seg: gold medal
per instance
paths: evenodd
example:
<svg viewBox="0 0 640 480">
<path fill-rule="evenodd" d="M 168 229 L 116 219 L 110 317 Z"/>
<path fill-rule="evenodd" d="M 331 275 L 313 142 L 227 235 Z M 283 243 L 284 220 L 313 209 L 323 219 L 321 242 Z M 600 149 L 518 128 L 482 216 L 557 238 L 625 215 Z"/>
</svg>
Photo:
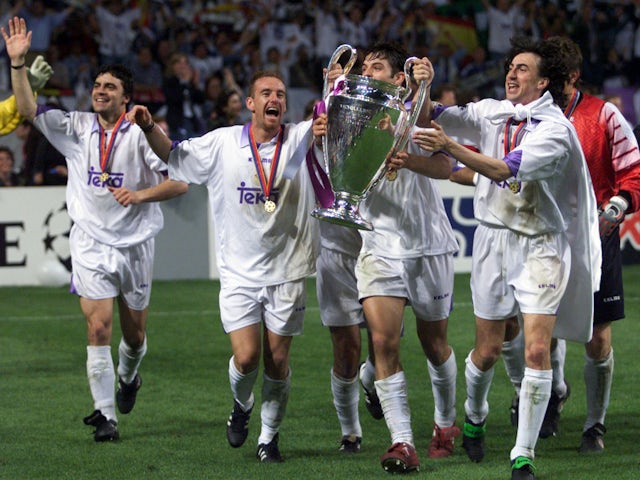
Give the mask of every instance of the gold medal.
<svg viewBox="0 0 640 480">
<path fill-rule="evenodd" d="M 519 182 L 515 181 L 513 181 L 508 184 L 511 191 L 515 194 L 519 193 L 520 189 L 520 185 Z"/>
<path fill-rule="evenodd" d="M 264 208 L 267 213 L 272 213 L 275 211 L 276 207 L 276 203 L 273 201 L 269 199 L 268 199 L 265 201 Z"/>
<path fill-rule="evenodd" d="M 109 179 L 109 173 L 107 172 L 103 172 L 100 176 L 100 181 L 104 183 L 105 182 Z"/>
<path fill-rule="evenodd" d="M 392 181 L 396 180 L 397 176 L 397 171 L 395 170 L 387 170 L 386 174 L 387 180 Z"/>
</svg>

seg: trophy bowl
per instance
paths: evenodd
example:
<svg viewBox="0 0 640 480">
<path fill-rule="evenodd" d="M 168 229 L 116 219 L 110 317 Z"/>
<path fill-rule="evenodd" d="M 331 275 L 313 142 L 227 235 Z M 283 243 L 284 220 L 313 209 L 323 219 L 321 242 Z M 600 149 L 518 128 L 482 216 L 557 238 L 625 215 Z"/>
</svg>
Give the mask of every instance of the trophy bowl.
<svg viewBox="0 0 640 480">
<path fill-rule="evenodd" d="M 359 214 L 359 204 L 370 192 L 380 179 L 386 157 L 396 147 L 398 138 L 405 137 L 408 131 L 409 115 L 404 105 L 404 100 L 408 95 L 408 90 L 401 86 L 363 76 L 348 74 L 337 80 L 333 93 L 326 98 L 327 124 L 327 134 L 323 142 L 323 150 L 325 165 L 335 197 L 332 207 L 315 209 L 312 213 L 314 217 L 333 223 L 364 230 L 373 230 L 373 225 Z"/>
</svg>

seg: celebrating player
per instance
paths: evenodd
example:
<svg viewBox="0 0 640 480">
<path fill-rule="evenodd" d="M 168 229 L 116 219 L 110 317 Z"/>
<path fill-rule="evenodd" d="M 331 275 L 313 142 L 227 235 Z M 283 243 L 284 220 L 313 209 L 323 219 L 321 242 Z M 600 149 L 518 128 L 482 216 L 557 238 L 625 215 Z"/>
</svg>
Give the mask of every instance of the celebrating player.
<svg viewBox="0 0 640 480">
<path fill-rule="evenodd" d="M 9 32 L 1 28 L 11 62 L 11 78 L 18 111 L 27 120 L 33 123 L 66 158 L 69 174 L 66 195 L 69 216 L 74 222 L 69 238 L 72 261 L 72 288 L 80 296 L 80 307 L 87 321 L 88 339 L 86 368 L 95 411 L 84 419 L 84 423 L 95 428 L 94 441 L 116 440 L 119 436 L 115 406 L 116 400 L 120 413 L 127 414 L 133 409 L 141 382 L 138 368 L 147 349 L 146 332 L 147 309 L 150 299 L 155 236 L 163 226 L 162 213 L 156 201 L 173 197 L 186 192 L 187 184 L 165 179 L 162 174 L 166 167 L 147 145 L 140 129 L 125 120 L 126 107 L 133 95 L 133 79 L 129 70 L 119 65 L 105 66 L 97 73 L 92 90 L 92 104 L 94 112 L 67 112 L 56 109 L 46 111 L 35 102 L 24 65 L 32 34 L 27 28 L 24 19 L 14 18 L 9 20 Z M 118 391 L 114 396 L 115 372 L 111 351 L 113 312 L 115 299 L 118 304 L 122 336 L 118 350 Z"/>
</svg>

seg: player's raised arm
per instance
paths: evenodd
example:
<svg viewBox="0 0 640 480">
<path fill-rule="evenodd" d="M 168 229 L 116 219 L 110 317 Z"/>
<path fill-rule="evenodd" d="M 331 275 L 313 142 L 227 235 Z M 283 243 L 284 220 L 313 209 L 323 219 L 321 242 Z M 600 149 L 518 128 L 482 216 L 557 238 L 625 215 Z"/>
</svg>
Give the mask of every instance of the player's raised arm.
<svg viewBox="0 0 640 480">
<path fill-rule="evenodd" d="M 8 31 L 2 26 L 1 32 L 6 45 L 7 52 L 11 62 L 11 74 L 12 86 L 19 114 L 25 119 L 31 121 L 34 119 L 37 107 L 29 81 L 27 74 L 26 61 L 26 56 L 29 50 L 31 42 L 32 32 L 27 30 L 26 21 L 22 18 L 14 17 L 8 21 Z"/>
<path fill-rule="evenodd" d="M 165 135 L 161 128 L 157 127 L 154 122 L 152 116 L 147 107 L 140 105 L 135 105 L 126 115 L 127 120 L 138 125 L 145 134 L 150 147 L 163 162 L 167 163 L 172 143 L 171 139 Z"/>
</svg>

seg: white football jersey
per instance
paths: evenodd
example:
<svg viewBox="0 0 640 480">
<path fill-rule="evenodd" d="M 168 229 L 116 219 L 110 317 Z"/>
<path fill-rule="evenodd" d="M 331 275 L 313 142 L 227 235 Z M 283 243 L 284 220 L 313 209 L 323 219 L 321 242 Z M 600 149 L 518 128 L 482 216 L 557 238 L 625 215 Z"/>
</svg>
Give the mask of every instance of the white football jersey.
<svg viewBox="0 0 640 480">
<path fill-rule="evenodd" d="M 390 181 L 385 177 L 373 189 L 361 205 L 361 215 L 373 224 L 374 231 L 362 231 L 363 245 L 362 252 L 368 252 L 377 256 L 396 259 L 420 257 L 426 255 L 437 255 L 457 252 L 458 246 L 435 180 L 407 169 L 399 169 L 395 180 Z M 420 155 L 425 154 L 411 141 L 408 146 L 409 152 Z"/>
<path fill-rule="evenodd" d="M 120 248 L 139 244 L 155 236 L 163 226 L 162 213 L 158 202 L 148 202 L 124 207 L 117 202 L 107 187 L 125 187 L 132 190 L 140 190 L 160 183 L 165 180 L 161 172 L 166 172 L 167 166 L 153 153 L 140 129 L 125 120 L 117 133 L 111 156 L 109 179 L 101 181 L 100 148 L 100 136 L 97 114 L 86 112 L 68 112 L 56 109 L 44 111 L 40 108 L 33 123 L 66 159 L 68 170 L 68 181 L 66 191 L 67 208 L 70 217 L 79 228 L 99 242 Z M 106 138 L 107 144 L 113 132 L 108 130 Z"/>
<path fill-rule="evenodd" d="M 571 155 L 581 153 L 575 151 L 575 134 L 559 108 L 553 102 L 550 95 L 546 95 L 538 100 L 520 108 L 524 110 L 526 124 L 521 142 L 511 153 L 521 152 L 521 162 L 515 178 L 497 183 L 480 174 L 475 192 L 474 213 L 477 220 L 490 226 L 509 229 L 525 235 L 534 235 L 549 232 L 563 232 L 575 214 L 574 209 L 575 199 L 570 195 L 566 185 L 567 179 L 576 177 L 575 166 L 580 160 L 570 160 Z M 504 134 L 505 122 L 508 117 L 499 113 L 504 110 L 515 112 L 509 101 L 499 101 L 490 99 L 468 104 L 463 107 L 448 107 L 436 118 L 447 133 L 464 135 L 471 131 L 481 131 L 480 152 L 494 158 L 504 158 Z"/>
<path fill-rule="evenodd" d="M 306 277 L 314 272 L 318 246 L 318 222 L 309 215 L 315 206 L 315 195 L 306 166 L 302 165 L 291 179 L 284 178 L 283 174 L 294 153 L 310 127 L 311 121 L 287 125 L 272 193 L 277 206 L 271 214 L 265 210 L 265 199 L 250 147 L 247 125 L 216 129 L 200 137 L 186 140 L 175 145 L 169 156 L 169 174 L 172 179 L 207 186 L 211 213 L 213 221 L 217 263 L 221 280 L 229 285 L 248 286 L 269 286 Z M 266 177 L 269 178 L 276 142 L 276 137 L 270 142 L 259 144 L 258 149 Z"/>
</svg>

